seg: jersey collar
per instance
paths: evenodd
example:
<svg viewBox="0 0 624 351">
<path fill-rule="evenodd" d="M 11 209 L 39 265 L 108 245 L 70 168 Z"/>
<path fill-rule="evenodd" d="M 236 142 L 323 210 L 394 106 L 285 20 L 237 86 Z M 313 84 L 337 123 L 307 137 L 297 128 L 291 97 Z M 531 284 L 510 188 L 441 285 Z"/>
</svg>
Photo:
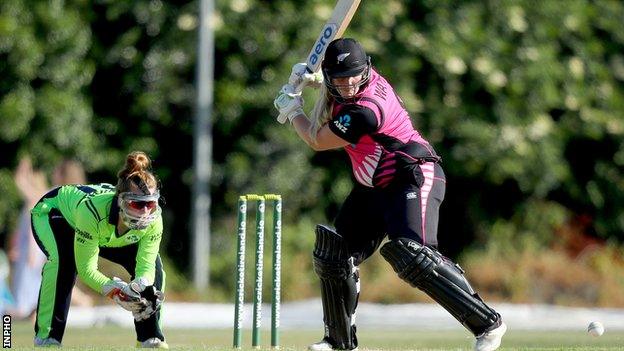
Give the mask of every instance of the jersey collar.
<svg viewBox="0 0 624 351">
<path fill-rule="evenodd" d="M 118 197 L 119 196 L 115 195 L 112 200 L 111 207 L 109 215 L 109 224 L 116 226 L 118 222 L 119 216 L 119 211 L 120 211 L 118 203 Z"/>
</svg>

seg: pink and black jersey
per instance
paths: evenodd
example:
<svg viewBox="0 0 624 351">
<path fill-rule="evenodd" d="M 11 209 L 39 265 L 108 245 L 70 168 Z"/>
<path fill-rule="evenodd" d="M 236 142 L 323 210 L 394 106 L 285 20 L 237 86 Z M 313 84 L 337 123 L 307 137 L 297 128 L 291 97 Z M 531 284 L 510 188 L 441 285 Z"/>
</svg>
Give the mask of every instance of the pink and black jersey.
<svg viewBox="0 0 624 351">
<path fill-rule="evenodd" d="M 429 144 L 414 128 L 401 100 L 387 81 L 372 68 L 370 81 L 364 89 L 356 98 L 343 102 L 334 102 L 332 119 L 329 123 L 329 127 L 334 133 L 350 143 L 345 149 L 350 158 L 355 179 L 361 184 L 368 187 L 385 187 L 392 181 L 406 174 L 411 174 L 414 167 L 427 162 L 438 162 L 440 159 Z"/>
</svg>

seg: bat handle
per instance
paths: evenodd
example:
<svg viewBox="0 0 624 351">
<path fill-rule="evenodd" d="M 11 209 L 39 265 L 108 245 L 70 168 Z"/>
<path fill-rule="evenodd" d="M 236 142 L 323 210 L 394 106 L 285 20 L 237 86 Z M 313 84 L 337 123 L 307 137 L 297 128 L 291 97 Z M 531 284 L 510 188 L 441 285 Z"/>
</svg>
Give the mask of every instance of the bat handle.
<svg viewBox="0 0 624 351">
<path fill-rule="evenodd" d="M 277 118 L 277 121 L 282 124 L 284 124 L 286 122 L 287 116 L 284 114 L 280 113 Z"/>
<path fill-rule="evenodd" d="M 296 94 L 300 94 L 305 86 L 305 82 L 302 81 L 302 82 L 295 87 L 294 86 L 293 93 Z"/>
</svg>

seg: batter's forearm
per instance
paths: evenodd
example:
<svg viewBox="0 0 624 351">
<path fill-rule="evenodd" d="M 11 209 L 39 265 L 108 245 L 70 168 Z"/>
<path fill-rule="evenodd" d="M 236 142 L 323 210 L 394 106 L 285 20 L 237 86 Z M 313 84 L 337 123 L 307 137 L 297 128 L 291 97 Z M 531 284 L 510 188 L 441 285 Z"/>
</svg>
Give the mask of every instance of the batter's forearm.
<svg viewBox="0 0 624 351">
<path fill-rule="evenodd" d="M 311 138 L 309 134 L 309 130 L 311 123 L 305 114 L 300 114 L 292 119 L 292 124 L 296 132 L 300 138 L 304 141 L 311 147 L 314 149 L 315 142 Z"/>
</svg>

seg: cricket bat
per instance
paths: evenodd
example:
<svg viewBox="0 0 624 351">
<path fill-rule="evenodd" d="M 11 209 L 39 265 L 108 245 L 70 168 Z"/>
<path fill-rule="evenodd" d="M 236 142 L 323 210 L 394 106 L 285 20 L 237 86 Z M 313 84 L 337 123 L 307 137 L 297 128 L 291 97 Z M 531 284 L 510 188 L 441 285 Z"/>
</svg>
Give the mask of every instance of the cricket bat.
<svg viewBox="0 0 624 351">
<path fill-rule="evenodd" d="M 318 71 L 324 56 L 328 44 L 335 39 L 340 38 L 353 18 L 355 12 L 361 1 L 362 0 L 339 0 L 334 9 L 330 18 L 323 28 L 319 36 L 311 50 L 307 58 L 307 69 L 310 73 L 314 73 Z"/>
<path fill-rule="evenodd" d="M 307 69 L 309 73 L 314 73 L 318 71 L 324 56 L 328 44 L 333 40 L 341 37 L 351 21 L 357 8 L 362 0 L 338 0 L 330 18 L 324 26 L 318 38 L 315 42 L 306 60 Z M 303 85 L 294 87 L 293 93 L 298 94 L 303 90 Z M 277 119 L 281 121 L 286 117 L 281 115 Z"/>
</svg>

